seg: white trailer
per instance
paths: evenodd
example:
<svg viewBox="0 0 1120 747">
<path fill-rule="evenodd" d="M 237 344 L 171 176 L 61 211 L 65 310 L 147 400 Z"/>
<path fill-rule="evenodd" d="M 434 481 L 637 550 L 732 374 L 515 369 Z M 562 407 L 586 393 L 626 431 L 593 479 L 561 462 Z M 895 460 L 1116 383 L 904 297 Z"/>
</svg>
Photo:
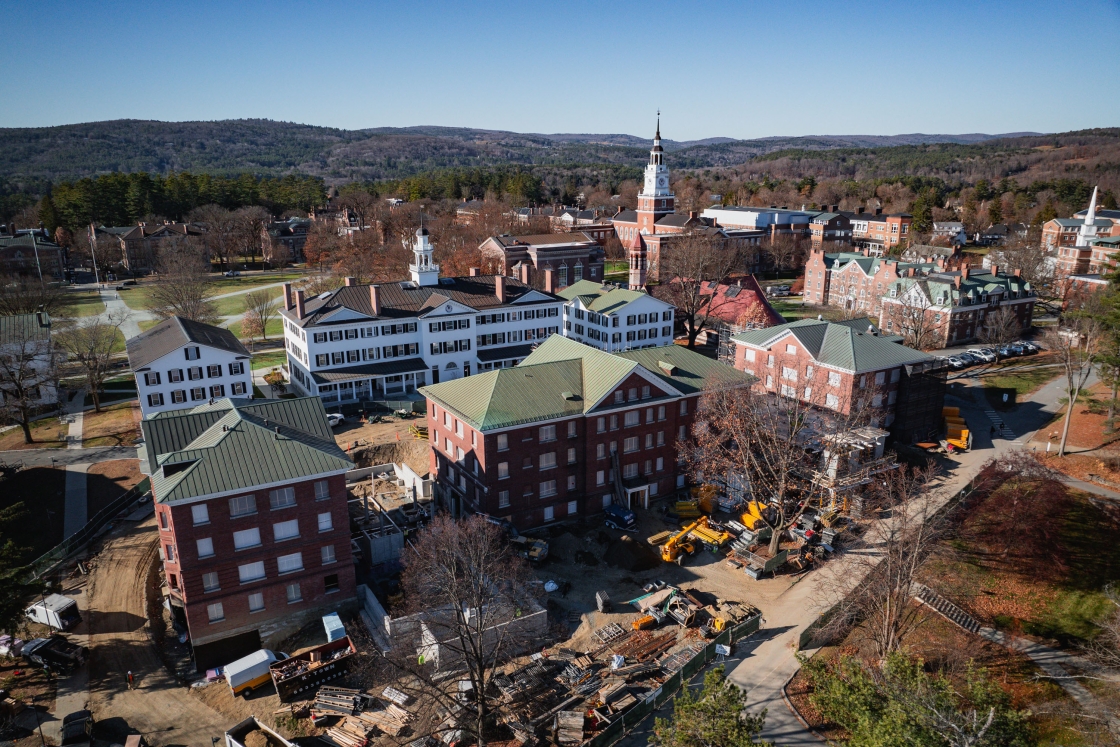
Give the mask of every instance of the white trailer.
<svg viewBox="0 0 1120 747">
<path fill-rule="evenodd" d="M 81 622 L 81 615 L 75 600 L 58 594 L 51 594 L 25 610 L 26 616 L 31 620 L 61 631 L 69 630 Z"/>
</svg>

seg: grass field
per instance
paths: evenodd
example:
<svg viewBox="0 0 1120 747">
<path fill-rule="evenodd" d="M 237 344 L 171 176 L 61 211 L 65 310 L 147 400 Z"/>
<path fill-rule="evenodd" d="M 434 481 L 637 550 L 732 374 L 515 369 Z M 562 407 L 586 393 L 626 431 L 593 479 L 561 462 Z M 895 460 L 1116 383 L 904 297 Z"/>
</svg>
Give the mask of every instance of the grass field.
<svg viewBox="0 0 1120 747">
<path fill-rule="evenodd" d="M 241 314 L 246 311 L 246 295 L 253 290 L 248 288 L 245 293 L 225 298 L 218 299 L 212 303 L 217 310 L 219 315 L 226 316 Z M 281 288 L 268 289 L 271 298 L 280 298 L 283 292 Z"/>
<path fill-rule="evenodd" d="M 274 339 L 282 337 L 283 333 L 283 328 L 281 320 L 277 317 L 269 321 L 266 327 L 266 336 L 270 339 Z M 241 331 L 242 324 L 239 322 L 230 325 L 229 328 L 239 339 L 245 339 Z"/>
<path fill-rule="evenodd" d="M 223 295 L 231 293 L 247 293 L 263 285 L 286 282 L 304 277 L 304 273 L 285 273 L 272 275 L 235 278 L 223 278 L 212 281 L 214 295 Z M 119 292 L 121 299 L 131 308 L 137 310 L 148 310 L 152 304 L 150 296 L 152 284 L 147 283 L 127 288 Z M 244 312 L 244 298 L 234 297 L 227 299 L 218 299 L 213 303 L 228 311 L 222 311 L 223 316 Z M 275 291 L 277 297 L 283 293 L 278 287 Z"/>
<path fill-rule="evenodd" d="M 82 293 L 68 294 L 67 301 L 67 305 L 63 313 L 64 316 L 83 317 L 96 315 L 102 313 L 105 309 L 104 304 L 96 294 Z"/>
<path fill-rule="evenodd" d="M 251 360 L 251 370 L 267 369 L 283 365 L 286 361 L 286 352 L 281 350 L 254 354 Z"/>
<path fill-rule="evenodd" d="M 18 427 L 4 431 L 0 436 L 0 451 L 45 448 L 66 448 L 66 436 L 69 426 L 60 422 L 56 416 L 34 422 L 31 427 L 31 431 L 34 442 L 25 445 L 22 428 Z"/>
<path fill-rule="evenodd" d="M 160 320 L 142 320 L 137 323 L 141 331 L 145 331 L 155 326 L 160 323 Z"/>
</svg>

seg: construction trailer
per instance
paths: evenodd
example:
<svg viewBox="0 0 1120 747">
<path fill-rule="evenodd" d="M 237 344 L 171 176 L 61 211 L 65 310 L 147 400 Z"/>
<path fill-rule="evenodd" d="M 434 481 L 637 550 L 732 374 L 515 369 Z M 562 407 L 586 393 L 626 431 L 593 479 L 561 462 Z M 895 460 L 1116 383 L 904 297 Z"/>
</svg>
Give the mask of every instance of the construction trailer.
<svg viewBox="0 0 1120 747">
<path fill-rule="evenodd" d="M 908 445 L 920 442 L 938 441 L 942 431 L 942 413 L 947 387 L 948 361 L 942 357 L 903 366 L 895 406 L 895 418 L 888 428 L 895 443 Z"/>
</svg>

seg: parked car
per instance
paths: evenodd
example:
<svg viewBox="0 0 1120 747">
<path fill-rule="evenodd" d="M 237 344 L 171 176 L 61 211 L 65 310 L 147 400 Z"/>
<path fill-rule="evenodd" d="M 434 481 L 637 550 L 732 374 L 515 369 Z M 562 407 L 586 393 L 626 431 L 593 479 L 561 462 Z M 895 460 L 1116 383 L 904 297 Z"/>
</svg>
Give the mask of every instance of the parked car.
<svg viewBox="0 0 1120 747">
<path fill-rule="evenodd" d="M 1009 347 L 1013 355 L 1019 356 L 1023 355 L 1027 353 L 1027 349 L 1020 343 L 1014 343 Z"/>
<path fill-rule="evenodd" d="M 70 714 L 64 717 L 61 730 L 61 745 L 76 747 L 82 745 L 88 747 L 92 742 L 93 719 L 90 710 L 81 710 Z"/>
<path fill-rule="evenodd" d="M 342 423 L 346 422 L 345 416 L 340 413 L 328 413 L 327 416 L 328 424 L 331 428 L 336 427 Z"/>
<path fill-rule="evenodd" d="M 226 277 L 238 277 L 241 275 L 240 271 L 233 270 L 229 270 L 222 274 Z"/>
<path fill-rule="evenodd" d="M 1041 350 L 1040 346 L 1035 343 L 1028 341 L 1020 341 L 1018 344 L 1024 347 L 1027 354 L 1032 354 L 1037 353 Z"/>
<path fill-rule="evenodd" d="M 965 351 L 967 352 L 958 353 L 956 357 L 960 358 L 968 366 L 974 365 L 982 362 L 982 359 L 972 353 Z"/>
<path fill-rule="evenodd" d="M 995 361 L 996 357 L 995 353 L 989 349 L 985 348 L 976 348 L 967 350 L 966 352 L 979 359 L 980 361 L 988 363 Z"/>
<path fill-rule="evenodd" d="M 772 285 L 767 290 L 768 295 L 773 296 L 789 296 L 790 294 L 791 286 L 787 285 Z"/>
<path fill-rule="evenodd" d="M 1007 358 L 1012 357 L 1017 354 L 1013 352 L 1010 346 L 1003 346 L 999 348 L 999 356 L 1002 358 Z"/>
<path fill-rule="evenodd" d="M 959 370 L 965 368 L 967 364 L 966 364 L 964 360 L 958 356 L 953 355 L 947 358 L 949 365 L 955 370 Z"/>
</svg>

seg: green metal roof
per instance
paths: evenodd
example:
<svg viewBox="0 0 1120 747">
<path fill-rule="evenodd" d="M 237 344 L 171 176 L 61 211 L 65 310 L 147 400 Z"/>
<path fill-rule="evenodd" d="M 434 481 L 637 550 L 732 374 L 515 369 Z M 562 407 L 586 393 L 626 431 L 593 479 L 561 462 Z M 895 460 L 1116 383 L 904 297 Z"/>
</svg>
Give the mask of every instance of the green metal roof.
<svg viewBox="0 0 1120 747">
<path fill-rule="evenodd" d="M 578 297 L 589 310 L 604 314 L 608 314 L 636 300 L 649 295 L 645 292 L 619 288 L 608 285 L 602 285 L 596 281 L 582 280 L 562 290 L 557 294 L 569 301 Z"/>
<path fill-rule="evenodd" d="M 876 328 L 868 332 L 869 320 L 862 319 L 839 323 L 808 319 L 759 330 L 750 330 L 734 335 L 734 340 L 766 349 L 787 334 L 792 334 L 819 364 L 857 373 L 881 370 L 933 359 L 930 355 L 900 345 L 898 336 L 880 336 Z"/>
<path fill-rule="evenodd" d="M 353 463 L 335 443 L 326 420 L 326 413 L 318 396 L 284 400 L 223 399 L 187 410 L 161 412 L 141 421 L 147 465 L 151 473 L 153 493 L 160 502 L 167 503 L 208 495 L 250 490 L 257 486 L 293 481 L 314 475 L 343 471 L 353 467 Z"/>
<path fill-rule="evenodd" d="M 1030 283 L 1023 278 L 1005 274 L 992 275 L 989 271 L 970 272 L 968 278 L 961 278 L 959 288 L 956 281 L 961 272 L 937 272 L 926 277 L 907 277 L 896 280 L 888 287 L 895 287 L 898 297 L 915 284 L 922 288 L 932 303 L 936 303 L 935 299 L 940 296 L 953 305 L 958 304 L 962 296 L 968 296 L 978 302 L 985 293 L 989 294 L 995 291 L 1002 291 L 1006 298 L 1012 298 L 1014 293 L 1033 295 Z"/>
<path fill-rule="evenodd" d="M 420 393 L 455 411 L 480 431 L 583 414 L 589 411 L 634 373 L 651 374 L 673 389 L 686 395 L 717 386 L 747 385 L 752 379 L 748 375 L 687 349 L 673 345 L 619 353 L 608 353 L 558 335 L 552 335 L 516 367 L 497 370 L 421 388 Z"/>
</svg>

